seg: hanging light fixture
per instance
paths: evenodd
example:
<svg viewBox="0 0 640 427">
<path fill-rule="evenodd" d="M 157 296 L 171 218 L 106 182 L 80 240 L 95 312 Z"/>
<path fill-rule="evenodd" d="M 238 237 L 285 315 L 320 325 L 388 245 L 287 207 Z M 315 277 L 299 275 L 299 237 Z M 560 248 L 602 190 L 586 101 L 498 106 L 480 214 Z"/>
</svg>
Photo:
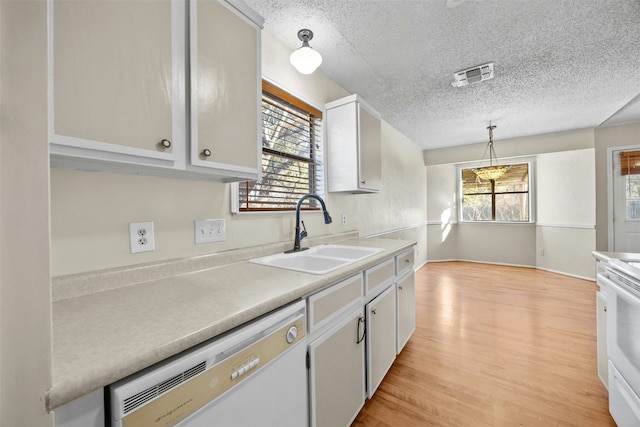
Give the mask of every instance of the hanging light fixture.
<svg viewBox="0 0 640 427">
<path fill-rule="evenodd" d="M 309 45 L 309 41 L 313 38 L 313 31 L 306 29 L 301 29 L 298 33 L 298 38 L 303 42 L 301 47 L 293 52 L 290 57 L 290 62 L 301 74 L 311 74 L 319 67 L 322 62 L 322 56 L 317 51 L 312 49 Z"/>
<path fill-rule="evenodd" d="M 500 166 L 498 163 L 493 145 L 493 130 L 497 127 L 490 123 L 487 128 L 489 131 L 489 141 L 482 158 L 481 165 L 484 160 L 487 150 L 489 151 L 489 166 L 474 168 L 472 170 L 479 178 L 487 180 L 494 180 L 501 177 L 509 170 L 510 166 Z M 496 164 L 493 164 L 494 160 Z"/>
</svg>

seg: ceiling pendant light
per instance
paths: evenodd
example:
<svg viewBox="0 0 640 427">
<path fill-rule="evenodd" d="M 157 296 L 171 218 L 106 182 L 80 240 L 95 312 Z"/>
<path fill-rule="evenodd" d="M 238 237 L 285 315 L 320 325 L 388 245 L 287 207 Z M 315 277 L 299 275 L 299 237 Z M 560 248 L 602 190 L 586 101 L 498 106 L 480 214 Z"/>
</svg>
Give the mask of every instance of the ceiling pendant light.
<svg viewBox="0 0 640 427">
<path fill-rule="evenodd" d="M 319 67 L 322 62 L 322 56 L 317 51 L 312 49 L 309 45 L 309 41 L 313 38 L 313 31 L 306 29 L 301 29 L 298 33 L 298 38 L 303 42 L 301 47 L 293 52 L 290 57 L 290 62 L 301 74 L 311 74 Z"/>
<path fill-rule="evenodd" d="M 498 164 L 493 145 L 493 130 L 497 127 L 490 124 L 487 128 L 489 131 L 489 141 L 482 158 L 481 165 L 484 160 L 487 150 L 489 151 L 489 166 L 474 168 L 471 170 L 480 178 L 486 180 L 494 180 L 501 177 L 509 170 L 510 166 L 502 166 Z M 493 165 L 494 159 L 496 164 Z"/>
</svg>

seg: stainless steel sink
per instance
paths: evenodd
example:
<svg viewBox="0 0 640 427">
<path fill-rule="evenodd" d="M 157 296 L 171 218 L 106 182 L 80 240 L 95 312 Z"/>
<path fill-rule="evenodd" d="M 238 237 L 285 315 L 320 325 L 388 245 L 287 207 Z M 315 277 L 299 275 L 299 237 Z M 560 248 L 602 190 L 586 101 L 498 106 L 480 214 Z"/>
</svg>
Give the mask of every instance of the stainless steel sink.
<svg viewBox="0 0 640 427">
<path fill-rule="evenodd" d="M 340 245 L 332 244 L 334 245 L 321 245 L 309 248 L 308 250 L 292 253 L 282 253 L 249 260 L 253 263 L 280 268 L 314 274 L 325 274 L 363 259 L 374 254 L 384 251 L 385 250 L 380 248 Z"/>
</svg>

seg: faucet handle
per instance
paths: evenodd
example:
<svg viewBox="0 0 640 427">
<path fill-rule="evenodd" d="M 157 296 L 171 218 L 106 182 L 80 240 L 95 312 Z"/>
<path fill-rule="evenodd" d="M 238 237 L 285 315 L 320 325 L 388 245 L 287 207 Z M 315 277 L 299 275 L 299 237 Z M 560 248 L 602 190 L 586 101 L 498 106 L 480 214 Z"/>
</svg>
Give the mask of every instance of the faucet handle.
<svg viewBox="0 0 640 427">
<path fill-rule="evenodd" d="M 304 221 L 301 221 L 302 227 L 303 229 L 304 230 L 300 232 L 300 240 L 301 240 L 306 237 L 307 237 L 308 233 L 307 234 L 306 228 L 304 224 Z"/>
</svg>

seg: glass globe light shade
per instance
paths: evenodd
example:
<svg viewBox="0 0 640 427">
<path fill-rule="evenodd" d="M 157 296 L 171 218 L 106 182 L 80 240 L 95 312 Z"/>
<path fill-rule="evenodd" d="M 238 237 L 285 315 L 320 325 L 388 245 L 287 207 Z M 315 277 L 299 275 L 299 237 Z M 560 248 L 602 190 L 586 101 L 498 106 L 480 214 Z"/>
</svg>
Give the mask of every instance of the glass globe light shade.
<svg viewBox="0 0 640 427">
<path fill-rule="evenodd" d="M 311 74 L 322 64 L 322 55 L 308 46 L 303 46 L 292 53 L 290 57 L 290 62 L 301 74 Z"/>
</svg>

